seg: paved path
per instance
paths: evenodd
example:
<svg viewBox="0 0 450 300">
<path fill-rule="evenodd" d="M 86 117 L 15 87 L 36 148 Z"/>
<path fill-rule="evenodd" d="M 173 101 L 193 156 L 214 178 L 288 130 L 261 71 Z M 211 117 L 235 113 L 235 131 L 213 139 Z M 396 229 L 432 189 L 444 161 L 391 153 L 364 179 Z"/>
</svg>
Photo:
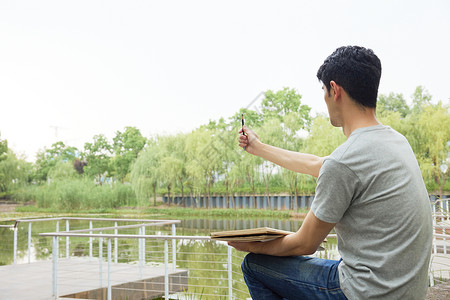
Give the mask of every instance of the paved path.
<svg viewBox="0 0 450 300">
<path fill-rule="evenodd" d="M 28 300 L 30 299 L 39 300 L 55 299 L 52 296 L 52 261 L 39 261 L 28 264 L 18 264 L 14 265 L 0 266 L 0 300 Z M 94 259 L 90 261 L 88 258 L 79 258 L 61 259 L 60 257 L 58 268 L 58 295 L 62 296 L 89 290 L 94 290 L 100 288 L 99 265 L 99 261 Z M 140 276 L 139 265 L 133 264 L 117 263 L 119 264 L 111 264 L 111 284 L 117 286 L 122 285 L 122 290 L 124 284 L 132 282 L 134 284 L 138 283 L 154 289 L 156 284 L 160 293 L 164 291 L 164 287 L 161 283 L 164 275 L 164 266 L 146 266 L 142 268 L 142 277 Z M 177 273 L 172 275 L 171 282 L 182 282 L 182 286 L 187 290 L 187 272 L 184 270 L 177 270 Z M 102 286 L 107 287 L 107 262 L 102 262 Z M 141 279 L 146 279 L 145 283 Z M 179 278 L 174 279 L 175 275 Z"/>
</svg>

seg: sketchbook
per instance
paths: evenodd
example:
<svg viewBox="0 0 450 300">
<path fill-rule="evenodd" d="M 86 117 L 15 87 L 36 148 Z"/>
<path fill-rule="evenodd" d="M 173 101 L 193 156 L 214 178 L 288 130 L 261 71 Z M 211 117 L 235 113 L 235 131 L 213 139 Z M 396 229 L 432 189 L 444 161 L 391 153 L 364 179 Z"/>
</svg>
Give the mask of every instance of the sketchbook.
<svg viewBox="0 0 450 300">
<path fill-rule="evenodd" d="M 216 232 L 211 232 L 211 239 L 226 241 L 237 241 L 241 242 L 262 241 L 268 241 L 294 233 L 292 232 L 266 227 L 261 227 L 259 228 L 247 229 Z"/>
</svg>

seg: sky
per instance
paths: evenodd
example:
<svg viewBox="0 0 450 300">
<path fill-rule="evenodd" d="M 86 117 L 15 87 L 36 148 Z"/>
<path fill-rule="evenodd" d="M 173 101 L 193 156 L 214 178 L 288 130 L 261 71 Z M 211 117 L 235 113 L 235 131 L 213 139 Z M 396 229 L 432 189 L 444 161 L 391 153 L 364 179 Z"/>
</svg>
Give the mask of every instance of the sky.
<svg viewBox="0 0 450 300">
<path fill-rule="evenodd" d="M 275 91 L 285 87 L 294 88 L 302 95 L 302 103 L 311 107 L 313 115 L 327 112 L 320 84 L 316 77 L 317 70 L 327 56 L 340 46 L 359 45 L 373 49 L 381 60 L 383 69 L 379 93 L 402 93 L 408 102 L 417 85 L 423 85 L 434 98 L 449 103 L 450 91 L 448 87 L 450 64 L 450 1 L 446 0 L 311 1 L 211 1 L 131 1 L 87 1 L 5 0 L 0 2 L 0 139 L 6 139 L 10 148 L 30 161 L 34 161 L 36 153 L 58 141 L 80 149 L 97 134 L 104 134 L 110 139 L 127 126 L 137 127 L 145 137 L 191 131 L 212 120 L 227 119 L 244 107 L 248 107 L 260 93 L 270 89 Z"/>
</svg>

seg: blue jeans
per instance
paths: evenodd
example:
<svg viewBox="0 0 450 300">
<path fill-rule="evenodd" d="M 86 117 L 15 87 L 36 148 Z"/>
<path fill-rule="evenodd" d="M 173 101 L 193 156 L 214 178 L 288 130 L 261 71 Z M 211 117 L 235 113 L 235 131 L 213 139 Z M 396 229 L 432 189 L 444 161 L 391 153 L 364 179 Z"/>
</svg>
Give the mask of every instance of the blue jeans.
<svg viewBox="0 0 450 300">
<path fill-rule="evenodd" d="M 242 267 L 244 278 L 253 300 L 280 299 L 287 299 L 291 300 L 302 299 L 347 299 L 340 288 L 338 269 L 339 261 L 329 260 L 304 256 L 279 257 L 249 253 L 243 260 Z"/>
</svg>

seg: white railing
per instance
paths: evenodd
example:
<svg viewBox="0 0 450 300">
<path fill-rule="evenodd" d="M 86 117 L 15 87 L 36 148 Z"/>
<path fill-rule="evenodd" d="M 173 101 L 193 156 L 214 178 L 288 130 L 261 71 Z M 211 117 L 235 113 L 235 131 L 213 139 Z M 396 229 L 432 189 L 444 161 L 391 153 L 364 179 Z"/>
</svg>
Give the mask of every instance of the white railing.
<svg viewBox="0 0 450 300">
<path fill-rule="evenodd" d="M 68 287 L 76 285 L 83 288 L 83 279 L 94 279 L 84 287 L 86 291 L 105 287 L 105 296 L 119 293 L 125 300 L 130 294 L 141 293 L 162 292 L 161 296 L 168 300 L 168 293 L 181 292 L 180 299 L 213 298 L 226 299 L 246 299 L 249 295 L 239 267 L 244 254 L 234 250 L 223 242 L 211 241 L 208 236 L 176 236 L 176 225 L 180 220 L 157 220 L 85 218 L 65 218 L 25 219 L 18 220 L 12 225 L 1 225 L 14 231 L 14 263 L 48 259 L 42 253 L 51 253 L 52 265 L 52 293 L 55 297 L 67 295 Z M 162 269 L 164 279 L 160 287 L 141 287 L 137 288 L 124 285 L 115 277 L 123 275 L 134 279 L 128 282 L 145 280 L 149 269 Z M 178 279 L 184 282 L 178 286 L 186 290 L 177 290 L 172 281 Z M 125 264 L 129 271 L 116 270 L 118 265 L 123 269 Z M 203 243 L 197 247 L 189 247 L 190 243 Z M 52 237 L 50 245 L 47 237 Z M 103 222 L 109 223 L 102 226 Z M 156 231 L 154 226 L 159 226 Z M 174 274 L 180 274 L 177 278 Z M 97 283 L 93 287 L 92 282 Z"/>
<path fill-rule="evenodd" d="M 143 286 L 138 288 L 124 287 L 118 283 L 114 289 L 114 274 L 111 270 L 114 263 L 112 259 L 112 240 L 134 239 L 139 241 L 139 263 L 135 271 L 134 278 L 139 278 L 132 283 L 142 280 L 147 280 L 147 285 L 151 283 L 150 279 L 145 279 L 145 268 L 155 268 L 155 261 L 149 261 L 146 267 L 141 258 L 156 251 L 145 251 L 141 245 L 150 240 L 163 242 L 164 248 L 155 252 L 163 252 L 164 280 L 164 290 L 164 299 L 169 299 L 169 287 L 178 292 L 187 293 L 191 297 L 205 297 L 209 299 L 213 297 L 235 299 L 233 291 L 237 291 L 242 295 L 248 296 L 240 271 L 240 262 L 243 257 L 233 256 L 233 248 L 227 245 L 226 260 L 218 261 L 210 257 L 222 256 L 217 253 L 191 253 L 178 253 L 180 255 L 199 256 L 194 260 L 187 258 L 181 260 L 180 263 L 188 261 L 192 263 L 201 262 L 201 266 L 194 268 L 185 269 L 176 265 L 176 252 L 172 253 L 172 263 L 169 259 L 169 241 L 187 242 L 185 241 L 205 242 L 223 247 L 226 243 L 210 240 L 209 236 L 191 236 L 128 234 L 102 234 L 71 232 L 55 232 L 51 233 L 41 233 L 40 236 L 53 237 L 52 262 L 52 292 L 54 297 L 62 296 L 59 291 L 61 275 L 58 243 L 58 239 L 64 237 L 89 239 L 93 238 L 99 240 L 98 275 L 99 284 L 97 285 L 98 289 L 104 288 L 105 282 L 102 276 L 105 272 L 103 268 L 103 239 L 106 239 L 107 246 L 106 299 L 112 299 L 113 289 L 117 292 L 121 289 L 127 290 L 131 293 L 135 291 L 142 293 L 148 293 L 155 292 L 154 287 L 147 289 Z M 187 272 L 182 284 L 169 284 L 170 273 L 178 270 L 190 272 L 187 279 Z M 65 281 L 77 279 L 77 275 L 72 272 L 63 274 Z M 208 275 L 194 276 L 195 270 Z M 127 273 L 126 278 L 133 278 L 132 270 Z M 209 285 L 205 282 L 215 278 L 215 283 Z M 227 266 L 218 270 L 217 264 Z M 233 263 L 233 257 L 237 258 L 238 263 Z M 77 260 L 78 266 L 84 263 Z M 88 277 L 85 272 L 82 276 Z M 239 278 L 234 280 L 233 275 Z M 197 292 L 198 287 L 203 289 Z M 218 272 L 223 274 L 213 275 Z M 168 268 L 171 262 L 172 268 Z M 238 284 L 241 287 L 233 287 Z M 91 262 L 85 261 L 86 265 Z"/>
<path fill-rule="evenodd" d="M 21 223 L 28 223 L 28 228 L 26 236 L 27 244 L 27 254 L 28 258 L 27 262 L 31 263 L 32 245 L 32 223 L 55 222 L 56 224 L 56 232 L 60 232 L 60 222 L 65 220 L 65 231 L 70 231 L 70 221 L 89 221 L 89 229 L 85 229 L 73 231 L 71 232 L 90 232 L 110 229 L 114 229 L 116 234 L 118 229 L 135 228 L 140 228 L 142 234 L 145 234 L 145 227 L 150 226 L 157 226 L 172 225 L 172 234 L 176 235 L 176 224 L 181 222 L 178 220 L 160 220 L 138 219 L 126 219 L 104 218 L 93 218 L 71 217 L 60 217 L 58 218 L 23 219 L 16 220 L 14 225 L 0 225 L 0 227 L 4 227 L 9 228 L 14 231 L 13 246 L 13 262 L 15 265 L 18 261 L 18 257 L 19 227 Z M 115 227 L 109 227 L 93 228 L 93 222 L 115 222 Z M 69 257 L 69 248 L 70 242 L 68 236 L 66 239 L 66 257 Z M 89 240 L 89 257 L 93 257 L 92 246 L 92 237 Z M 118 226 L 119 221 L 121 223 L 126 222 L 139 223 L 141 224 L 126 225 Z M 117 262 L 117 240 L 115 240 L 115 252 L 114 261 Z"/>
<path fill-rule="evenodd" d="M 443 281 L 448 281 L 450 278 L 450 255 L 449 251 L 450 245 L 450 214 L 449 209 L 450 199 L 438 199 L 432 203 L 433 223 L 433 239 L 432 256 L 430 264 L 430 273 L 429 271 L 430 286 L 432 286 Z"/>
</svg>

